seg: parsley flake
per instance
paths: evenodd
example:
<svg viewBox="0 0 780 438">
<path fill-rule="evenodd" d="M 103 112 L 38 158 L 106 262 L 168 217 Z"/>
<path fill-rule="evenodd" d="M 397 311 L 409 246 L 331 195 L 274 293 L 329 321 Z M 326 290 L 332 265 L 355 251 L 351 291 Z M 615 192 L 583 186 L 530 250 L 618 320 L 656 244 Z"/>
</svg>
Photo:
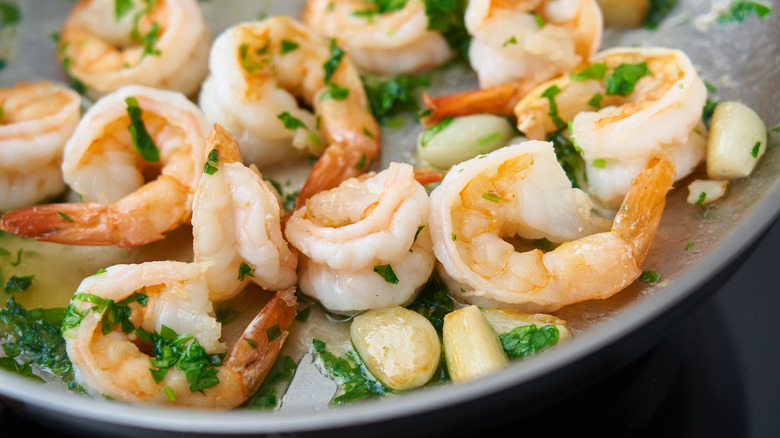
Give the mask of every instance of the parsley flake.
<svg viewBox="0 0 780 438">
<path fill-rule="evenodd" d="M 742 0 L 736 0 L 731 2 L 728 9 L 720 13 L 716 19 L 716 23 L 720 25 L 726 25 L 734 23 L 740 23 L 753 14 L 762 19 L 769 15 L 771 11 L 770 7 L 759 2 Z"/>
<path fill-rule="evenodd" d="M 280 53 L 281 54 L 286 54 L 299 48 L 299 44 L 291 41 L 286 40 L 282 40 L 281 44 Z"/>
<path fill-rule="evenodd" d="M 761 146 L 761 142 L 759 141 L 757 141 L 753 147 L 751 151 L 751 155 L 753 158 L 757 158 Z"/>
<path fill-rule="evenodd" d="M 557 104 L 554 97 L 562 91 L 557 85 L 552 85 L 544 91 L 541 95 L 541 97 L 546 98 L 549 103 L 549 109 L 548 115 L 552 120 L 558 129 L 563 129 L 568 126 L 566 122 L 559 116 Z"/>
<path fill-rule="evenodd" d="M 436 124 L 426 129 L 421 133 L 420 138 L 420 143 L 421 147 L 425 147 L 432 139 L 436 135 L 446 129 L 455 118 L 448 116 Z"/>
<path fill-rule="evenodd" d="M 634 90 L 635 85 L 639 79 L 645 76 L 652 76 L 652 72 L 648 68 L 646 62 L 635 64 L 630 64 L 624 63 L 615 68 L 612 74 L 608 75 L 605 79 L 606 95 L 619 95 L 625 97 L 630 95 Z"/>
<path fill-rule="evenodd" d="M 58 211 L 57 213 L 59 217 L 68 222 L 74 222 L 74 220 L 70 217 L 64 213 Z"/>
<path fill-rule="evenodd" d="M 160 157 L 160 152 L 144 125 L 142 118 L 143 111 L 139 105 L 136 97 L 130 96 L 125 99 L 127 106 L 127 112 L 131 122 L 128 128 L 131 134 L 134 149 L 138 152 L 145 161 L 154 162 L 159 161 Z"/>
<path fill-rule="evenodd" d="M 247 263 L 242 261 L 239 267 L 238 275 L 238 279 L 239 281 L 243 281 L 247 276 L 250 277 L 255 277 L 254 273 L 255 269 L 251 268 Z"/>
<path fill-rule="evenodd" d="M 399 280 L 392 268 L 390 264 L 381 265 L 375 266 L 373 270 L 383 278 L 387 282 L 391 284 L 398 284 Z"/>
<path fill-rule="evenodd" d="M 640 274 L 639 279 L 645 281 L 649 283 L 653 283 L 657 282 L 660 278 L 660 276 L 653 270 L 649 270 L 647 271 L 643 271 L 641 275 Z"/>
<path fill-rule="evenodd" d="M 499 338 L 505 351 L 510 358 L 517 358 L 530 356 L 540 351 L 542 351 L 556 344 L 559 339 L 559 332 L 556 326 L 552 325 L 546 325 L 539 328 L 534 324 L 518 327 L 505 334 L 500 335 Z"/>
<path fill-rule="evenodd" d="M 599 80 L 604 79 L 607 69 L 606 63 L 595 63 L 575 73 L 572 73 L 569 75 L 572 80 L 576 82 L 583 82 L 587 80 Z"/>
</svg>

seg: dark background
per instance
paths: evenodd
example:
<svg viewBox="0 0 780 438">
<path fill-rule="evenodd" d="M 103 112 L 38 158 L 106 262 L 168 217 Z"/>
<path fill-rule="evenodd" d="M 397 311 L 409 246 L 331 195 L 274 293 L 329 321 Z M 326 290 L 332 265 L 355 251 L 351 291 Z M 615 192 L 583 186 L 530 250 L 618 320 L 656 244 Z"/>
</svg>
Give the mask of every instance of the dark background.
<svg viewBox="0 0 780 438">
<path fill-rule="evenodd" d="M 513 415 L 513 406 L 481 413 L 479 421 L 444 424 L 425 431 L 423 435 L 474 436 L 587 436 L 591 435 L 629 437 L 741 437 L 752 438 L 780 436 L 780 342 L 776 339 L 780 331 L 780 290 L 775 279 L 780 275 L 780 222 L 776 222 L 760 240 L 743 264 L 723 287 L 677 325 L 670 335 L 634 363 L 596 385 L 530 418 Z M 36 436 L 57 437 L 85 436 L 44 424 L 39 420 L 20 417 L 0 404 L 0 437 Z M 419 434 L 411 431 L 400 436 Z"/>
</svg>

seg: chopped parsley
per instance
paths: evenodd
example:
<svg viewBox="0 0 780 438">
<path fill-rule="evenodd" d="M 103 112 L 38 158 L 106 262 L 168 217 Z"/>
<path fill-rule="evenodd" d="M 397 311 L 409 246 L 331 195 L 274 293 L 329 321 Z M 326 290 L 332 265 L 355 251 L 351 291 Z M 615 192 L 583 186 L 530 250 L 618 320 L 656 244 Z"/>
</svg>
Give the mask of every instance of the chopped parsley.
<svg viewBox="0 0 780 438">
<path fill-rule="evenodd" d="M 238 275 L 238 279 L 239 281 L 243 281 L 247 276 L 250 277 L 255 277 L 254 273 L 255 269 L 251 268 L 247 263 L 242 261 L 239 267 Z"/>
<path fill-rule="evenodd" d="M 143 46 L 143 50 L 142 54 L 141 59 L 148 55 L 157 56 L 161 56 L 161 51 L 154 47 L 157 42 L 159 36 L 160 30 L 159 23 L 154 21 L 150 30 L 139 39 Z"/>
<path fill-rule="evenodd" d="M 283 122 L 285 128 L 288 129 L 293 130 L 301 128 L 302 129 L 306 129 L 306 125 L 299 119 L 293 116 L 288 112 L 283 112 L 276 117 Z"/>
<path fill-rule="evenodd" d="M 217 165 L 219 162 L 218 154 L 218 150 L 214 147 L 208 154 L 206 163 L 204 164 L 204 168 L 203 172 L 207 174 L 212 175 L 218 171 Z"/>
<path fill-rule="evenodd" d="M 26 291 L 32 286 L 33 281 L 35 277 L 33 274 L 29 276 L 12 276 L 6 284 L 5 287 L 5 293 L 13 295 L 14 294 Z"/>
<path fill-rule="evenodd" d="M 353 15 L 366 17 L 370 20 L 377 14 L 383 14 L 403 9 L 408 1 L 406 0 L 367 0 L 367 2 L 372 4 L 376 7 L 373 9 L 360 10 L 353 12 Z"/>
<path fill-rule="evenodd" d="M 468 49 L 470 38 L 465 26 L 465 16 L 466 0 L 424 0 L 426 15 L 428 19 L 428 25 L 427 29 L 433 31 L 441 33 L 450 47 L 460 53 L 464 58 L 468 58 Z"/>
<path fill-rule="evenodd" d="M 357 353 L 350 349 L 346 354 L 348 358 L 341 358 L 328 351 L 324 342 L 314 338 L 312 342 L 314 349 L 319 355 L 322 365 L 335 381 L 343 386 L 344 392 L 333 399 L 332 404 L 345 404 L 388 393 L 389 389 L 371 375 Z"/>
<path fill-rule="evenodd" d="M 17 25 L 21 21 L 22 15 L 19 7 L 15 3 L 4 1 L 0 1 L 0 28 L 8 27 Z"/>
<path fill-rule="evenodd" d="M 689 242 L 688 242 L 685 248 L 686 251 L 691 249 L 694 246 L 695 242 L 691 241 Z"/>
<path fill-rule="evenodd" d="M 330 39 L 330 46 L 329 57 L 323 65 L 324 73 L 325 71 L 324 81 L 328 83 L 338 67 L 345 53 L 337 44 L 336 39 Z"/>
<path fill-rule="evenodd" d="M 350 91 L 348 88 L 340 86 L 332 82 L 327 84 L 327 88 L 325 92 L 321 96 L 320 101 L 331 99 L 339 101 L 345 100 L 348 96 Z"/>
<path fill-rule="evenodd" d="M 649 283 L 653 283 L 657 282 L 660 278 L 660 276 L 653 270 L 649 270 L 647 271 L 643 271 L 641 275 L 640 274 L 639 279 L 645 281 Z"/>
<path fill-rule="evenodd" d="M 635 64 L 630 64 L 624 63 L 615 68 L 612 74 L 608 75 L 605 79 L 606 95 L 619 95 L 625 97 L 630 95 L 634 90 L 635 85 L 639 79 L 645 76 L 652 76 L 652 72 L 648 69 L 646 62 Z"/>
<path fill-rule="evenodd" d="M 114 0 L 115 18 L 117 22 L 121 20 L 124 16 L 132 10 L 134 6 L 132 0 Z"/>
<path fill-rule="evenodd" d="M 103 298 L 93 294 L 83 293 L 78 293 L 73 296 L 71 303 L 66 309 L 64 319 L 62 325 L 62 331 L 65 332 L 78 326 L 86 315 L 91 311 L 101 314 L 102 333 L 105 335 L 111 332 L 116 328 L 119 327 L 123 333 L 128 334 L 134 331 L 135 327 L 130 320 L 130 316 L 131 310 L 129 306 L 132 303 L 137 303 L 144 306 L 148 303 L 148 297 L 145 293 L 145 288 L 139 292 L 135 292 L 118 302 L 108 299 Z M 91 303 L 95 305 L 83 311 L 78 311 L 73 303 L 74 299 L 75 300 Z"/>
<path fill-rule="evenodd" d="M 699 206 L 703 205 L 703 204 L 706 199 L 706 193 L 704 192 L 700 192 L 702 193 L 699 193 L 697 200 L 695 203 L 695 205 Z"/>
<path fill-rule="evenodd" d="M 420 146 L 425 147 L 432 139 L 432 138 L 442 131 L 447 128 L 454 119 L 454 117 L 448 116 L 436 124 L 426 129 L 421 133 L 420 140 Z"/>
<path fill-rule="evenodd" d="M 546 325 L 539 328 L 534 324 L 525 326 L 517 327 L 509 332 L 498 336 L 505 351 L 510 358 L 515 358 L 526 357 L 548 348 L 556 344 L 559 339 L 559 331 L 555 325 Z"/>
<path fill-rule="evenodd" d="M 57 213 L 59 217 L 66 221 L 67 222 L 74 222 L 74 220 L 70 217 L 64 213 L 58 211 Z"/>
<path fill-rule="evenodd" d="M 711 98 L 712 95 L 717 92 L 717 88 L 714 85 L 707 81 L 705 81 L 705 85 L 708 93 L 703 109 L 702 116 L 702 120 L 705 126 L 709 129 L 713 114 L 718 104 L 719 103 Z"/>
<path fill-rule="evenodd" d="M 298 311 L 297 312 L 295 316 L 295 320 L 301 322 L 306 322 L 311 312 L 311 306 L 305 308 Z"/>
<path fill-rule="evenodd" d="M 753 158 L 757 158 L 761 146 L 761 142 L 759 141 L 757 141 L 753 147 L 751 151 L 751 155 Z"/>
<path fill-rule="evenodd" d="M 502 135 L 501 134 L 500 132 L 495 132 L 488 135 L 481 137 L 477 139 L 477 145 L 479 146 L 483 146 L 496 140 L 500 139 Z"/>
<path fill-rule="evenodd" d="M 252 60 L 249 51 L 249 45 L 245 43 L 239 46 L 239 58 L 242 66 L 249 74 L 253 73 L 257 70 L 263 68 L 260 64 Z"/>
<path fill-rule="evenodd" d="M 763 19 L 771 13 L 771 7 L 761 3 L 753 1 L 739 0 L 732 0 L 728 9 L 719 13 L 716 19 L 716 23 L 720 25 L 725 25 L 735 23 L 741 23 L 750 16 L 754 14 Z"/>
<path fill-rule="evenodd" d="M 607 163 L 608 162 L 604 159 L 598 158 L 600 159 L 594 159 L 592 162 L 592 166 L 596 168 L 602 168 L 606 167 Z"/>
<path fill-rule="evenodd" d="M 576 73 L 572 73 L 569 75 L 572 80 L 576 82 L 583 82 L 587 80 L 599 80 L 604 79 L 607 69 L 606 63 L 594 63 Z"/>
<path fill-rule="evenodd" d="M 155 381 L 160 384 L 172 366 L 184 373 L 191 392 L 201 391 L 219 384 L 217 367 L 221 365 L 224 354 L 208 354 L 193 335 L 179 335 L 169 327 L 162 325 L 160 333 L 155 332 L 151 333 L 141 328 L 136 329 L 136 334 L 142 339 L 152 344 L 153 350 L 153 356 L 149 359 L 153 367 L 150 371 Z"/>
<path fill-rule="evenodd" d="M 391 284 L 398 284 L 399 280 L 392 268 L 390 264 L 381 265 L 375 266 L 373 270 L 383 278 L 387 282 Z"/>
<path fill-rule="evenodd" d="M 392 118 L 405 111 L 416 112 L 421 108 L 417 90 L 431 85 L 431 73 L 425 73 L 421 74 L 401 74 L 386 79 L 378 75 L 366 75 L 362 76 L 364 86 L 373 115 L 379 123 L 384 125 Z"/>
<path fill-rule="evenodd" d="M 501 201 L 501 197 L 497 194 L 491 191 L 489 191 L 482 194 L 482 198 L 495 203 L 499 203 Z"/>
<path fill-rule="evenodd" d="M 649 0 L 648 6 L 642 25 L 646 30 L 656 30 L 660 24 L 671 12 L 677 4 L 677 0 Z"/>
<path fill-rule="evenodd" d="M 155 162 L 160 160 L 160 152 L 144 125 L 142 118 L 143 111 L 140 107 L 136 98 L 132 96 L 125 98 L 127 106 L 127 112 L 131 122 L 128 128 L 131 134 L 134 149 L 138 152 L 145 161 Z"/>
<path fill-rule="evenodd" d="M 513 35 L 502 44 L 502 48 L 506 48 L 509 45 L 513 45 L 517 44 L 517 40 L 515 36 Z"/>
<path fill-rule="evenodd" d="M 566 122 L 562 119 L 558 113 L 558 109 L 557 104 L 554 97 L 562 91 L 557 85 L 552 85 L 544 91 L 541 95 L 542 98 L 546 98 L 549 103 L 549 110 L 548 115 L 552 120 L 558 129 L 563 129 L 568 126 Z"/>
<path fill-rule="evenodd" d="M 0 329 L 3 350 L 8 357 L 0 366 L 14 372 L 29 376 L 31 373 L 30 364 L 36 365 L 62 379 L 64 383 L 73 384 L 73 374 L 72 365 L 66 353 L 65 342 L 60 330 L 65 312 L 64 308 L 37 309 L 26 310 L 11 297 L 7 302 L 5 308 L 0 310 Z M 15 358 L 24 359 L 21 365 Z"/>
<path fill-rule="evenodd" d="M 267 340 L 269 343 L 275 340 L 281 336 L 282 335 L 282 331 L 279 326 L 280 325 L 276 324 L 271 327 L 270 327 L 265 330 L 267 338 Z"/>
<path fill-rule="evenodd" d="M 282 40 L 281 43 L 280 54 L 286 54 L 295 50 L 299 48 L 299 44 L 291 41 L 286 40 Z"/>
<path fill-rule="evenodd" d="M 413 303 L 408 306 L 408 309 L 415 311 L 428 319 L 441 337 L 445 314 L 446 315 L 454 310 L 454 303 L 450 295 L 446 286 L 438 276 L 434 275 L 424 286 Z"/>
<path fill-rule="evenodd" d="M 539 28 L 543 28 L 546 24 L 543 17 L 539 14 L 535 14 L 534 17 L 534 19 L 536 23 Z"/>
<path fill-rule="evenodd" d="M 582 172 L 583 166 L 583 161 L 577 149 L 572 141 L 563 135 L 562 129 L 546 135 L 546 140 L 553 143 L 555 153 L 558 161 L 561 165 L 571 183 L 573 188 L 580 188 L 579 176 Z"/>
<path fill-rule="evenodd" d="M 291 380 L 297 367 L 295 361 L 289 356 L 285 356 L 277 360 L 270 372 L 268 377 L 264 380 L 262 385 L 255 394 L 251 396 L 243 406 L 245 407 L 259 409 L 272 409 L 276 407 L 278 403 L 276 392 L 276 385 L 280 382 Z"/>
<path fill-rule="evenodd" d="M 603 94 L 596 92 L 590 99 L 587 103 L 590 106 L 597 109 L 600 108 L 604 97 Z"/>
</svg>

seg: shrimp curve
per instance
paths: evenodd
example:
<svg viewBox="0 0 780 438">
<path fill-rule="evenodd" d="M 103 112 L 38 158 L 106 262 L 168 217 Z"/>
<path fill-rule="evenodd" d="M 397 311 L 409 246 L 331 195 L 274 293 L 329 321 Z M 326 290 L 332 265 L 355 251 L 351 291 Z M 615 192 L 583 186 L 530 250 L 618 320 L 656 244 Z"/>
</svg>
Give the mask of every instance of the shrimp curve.
<svg viewBox="0 0 780 438">
<path fill-rule="evenodd" d="M 283 236 L 281 228 L 282 209 L 275 191 L 262 180 L 262 174 L 241 164 L 240 150 L 235 138 L 221 126 L 215 125 L 208 140 L 209 158 L 195 192 L 192 215 L 194 262 L 209 265 L 206 273 L 210 298 L 214 302 L 225 300 L 237 295 L 250 280 L 266 290 L 281 290 L 294 286 L 297 280 L 297 255 L 290 250 Z"/>
<path fill-rule="evenodd" d="M 131 7 L 126 10 L 119 8 L 114 0 L 78 0 L 66 20 L 60 33 L 57 56 L 67 74 L 83 84 L 89 97 L 95 100 L 124 86 L 134 84 L 173 90 L 191 96 L 197 91 L 207 72 L 207 60 L 212 37 L 197 0 L 134 0 L 128 3 Z"/>
<path fill-rule="evenodd" d="M 588 216 L 590 200 L 580 190 L 571 188 L 560 165 L 554 172 L 559 183 L 557 191 L 544 183 L 552 180 L 555 158 L 551 142 L 529 141 L 495 151 L 482 158 L 476 158 L 457 165 L 431 194 L 431 231 L 436 255 L 440 265 L 439 271 L 455 297 L 479 306 L 514 308 L 532 313 L 553 311 L 563 306 L 585 300 L 606 298 L 625 288 L 641 274 L 640 265 L 648 251 L 663 212 L 666 194 L 671 188 L 674 166 L 665 155 L 653 156 L 643 171 L 634 179 L 609 231 L 593 232 L 603 227 L 603 219 L 594 221 Z M 552 241 L 563 243 L 546 253 L 538 249 L 518 253 L 513 244 L 504 240 L 518 235 L 534 239 L 541 235 Z M 524 215 L 538 215 L 540 211 L 548 213 L 552 219 L 539 218 L 531 228 L 526 222 L 524 229 L 511 221 Z M 578 210 L 571 209 L 572 202 L 560 202 L 571 196 L 580 197 L 582 204 Z M 568 229 L 567 235 L 549 235 Z M 538 181 L 533 175 L 543 170 Z"/>
<path fill-rule="evenodd" d="M 418 72 L 444 64 L 454 56 L 454 52 L 445 39 L 439 32 L 429 30 L 429 23 L 425 3 L 421 0 L 408 0 L 400 8 L 389 11 L 380 11 L 373 9 L 371 3 L 360 0 L 308 0 L 305 4 L 302 16 L 304 22 L 327 37 L 336 39 L 353 60 L 358 69 L 365 72 L 394 74 Z"/>
<path fill-rule="evenodd" d="M 271 368 L 288 334 L 287 329 L 295 316 L 297 305 L 293 288 L 277 292 L 258 314 L 222 360 L 220 356 L 228 347 L 220 341 L 221 325 L 212 315 L 212 305 L 209 299 L 204 265 L 170 261 L 160 261 L 133 265 L 116 265 L 83 280 L 70 303 L 63 329 L 67 352 L 76 370 L 77 378 L 94 391 L 120 401 L 137 404 L 148 403 L 184 407 L 219 409 L 223 410 L 237 407 L 256 391 Z M 104 316 L 107 308 L 126 308 L 127 320 L 114 325 Z M 158 354 L 157 349 L 160 344 L 171 347 L 172 356 Z M 154 356 L 145 353 L 154 350 Z"/>
<path fill-rule="evenodd" d="M 349 313 L 368 309 L 407 304 L 413 300 L 418 288 L 428 280 L 435 263 L 427 222 L 429 207 L 428 195 L 423 186 L 415 180 L 413 166 L 403 163 L 393 163 L 384 171 L 346 180 L 336 188 L 321 192 L 312 197 L 288 219 L 285 230 L 289 243 L 300 251 L 299 286 L 302 292 L 319 300 L 325 307 L 334 312 Z"/>
<path fill-rule="evenodd" d="M 550 117 L 550 98 L 541 96 L 553 87 L 560 91 L 554 97 L 560 119 L 566 122 L 571 121 L 569 134 L 585 161 L 588 191 L 605 208 L 614 209 L 619 206 L 631 181 L 644 167 L 648 159 L 656 149 L 662 149 L 673 161 L 676 171 L 675 180 L 679 180 L 690 174 L 705 157 L 707 133 L 701 121 L 706 95 L 706 87 L 687 56 L 678 49 L 655 48 L 615 48 L 601 52 L 591 59 L 589 66 L 603 66 L 605 74 L 602 78 L 576 81 L 567 75 L 542 84 L 520 101 L 515 108 L 519 130 L 531 138 L 541 140 L 549 133 L 559 129 Z M 636 81 L 632 92 L 622 95 L 608 89 L 605 85 L 619 68 L 641 68 L 646 65 L 646 75 Z M 603 96 L 600 105 L 593 106 L 592 96 Z"/>
<path fill-rule="evenodd" d="M 86 202 L 45 204 L 6 213 L 0 221 L 0 228 L 8 232 L 32 239 L 77 245 L 114 245 L 122 247 L 141 245 L 162 239 L 164 233 L 190 219 L 193 194 L 205 162 L 205 143 L 209 130 L 199 108 L 180 93 L 140 86 L 127 86 L 100 99 L 85 114 L 65 147 L 62 167 L 65 181 Z M 140 135 L 141 125 L 160 155 L 144 157 L 133 138 Z"/>
<path fill-rule="evenodd" d="M 472 37 L 469 49 L 469 59 L 478 76 L 480 88 L 438 97 L 425 96 L 425 102 L 432 111 L 425 119 L 427 125 L 434 124 L 446 117 L 485 113 L 511 115 L 513 106 L 525 95 L 540 83 L 571 71 L 586 61 L 600 49 L 603 29 L 603 16 L 596 0 L 474 0 L 468 2 L 465 17 L 465 25 Z"/>
<path fill-rule="evenodd" d="M 81 98 L 76 92 L 62 85 L 46 81 L 29 83 L 19 83 L 9 88 L 0 88 L 0 211 L 7 211 L 29 206 L 45 200 L 64 191 L 66 187 L 61 170 L 62 153 L 66 143 L 75 130 L 81 116 L 80 106 Z"/>
<path fill-rule="evenodd" d="M 262 21 L 242 23 L 227 29 L 216 38 L 209 61 L 210 73 L 200 92 L 199 103 L 208 121 L 223 126 L 237 137 L 244 163 L 257 165 L 261 170 L 273 164 L 304 155 L 320 156 L 298 197 L 298 207 L 314 193 L 337 186 L 341 181 L 365 172 L 380 152 L 380 129 L 370 110 L 361 79 L 351 60 L 336 44 L 294 19 L 283 16 L 274 16 Z M 298 98 L 314 108 L 314 114 L 298 106 Z"/>
</svg>

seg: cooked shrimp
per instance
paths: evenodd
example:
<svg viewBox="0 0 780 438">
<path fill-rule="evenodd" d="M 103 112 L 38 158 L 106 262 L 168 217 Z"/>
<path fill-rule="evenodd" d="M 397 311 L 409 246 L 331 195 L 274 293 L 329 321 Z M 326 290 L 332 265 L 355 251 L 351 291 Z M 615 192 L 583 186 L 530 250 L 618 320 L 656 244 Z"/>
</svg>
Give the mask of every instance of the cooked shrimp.
<svg viewBox="0 0 780 438">
<path fill-rule="evenodd" d="M 6 213 L 0 222 L 2 230 L 28 238 L 67 244 L 133 246 L 149 243 L 164 238 L 164 233 L 190 219 L 193 194 L 205 162 L 205 142 L 209 130 L 198 107 L 180 93 L 137 86 L 127 86 L 97 101 L 84 116 L 65 147 L 62 167 L 65 181 L 85 201 L 78 203 L 62 203 L 41 205 Z M 142 132 L 147 133 L 151 146 L 144 139 Z M 132 112 L 138 120 L 133 121 Z"/>
<path fill-rule="evenodd" d="M 294 317 L 297 305 L 292 289 L 278 292 L 255 318 L 222 360 L 219 355 L 228 349 L 220 340 L 221 324 L 213 317 L 212 304 L 209 300 L 204 265 L 170 261 L 161 261 L 132 265 L 116 265 L 83 280 L 71 301 L 63 330 L 68 355 L 76 370 L 76 376 L 90 389 L 115 400 L 137 404 L 148 403 L 186 407 L 225 409 L 237 407 L 256 391 L 275 361 L 288 333 L 287 329 Z M 106 318 L 113 309 L 127 309 L 127 322 L 119 318 Z M 173 346 L 166 356 L 159 355 L 160 343 Z"/>
<path fill-rule="evenodd" d="M 435 253 L 453 294 L 470 303 L 486 307 L 510 307 L 529 312 L 548 312 L 579 301 L 607 298 L 626 287 L 642 273 L 640 266 L 650 246 L 662 214 L 667 192 L 671 187 L 674 170 L 672 163 L 664 156 L 654 157 L 633 182 L 609 231 L 592 233 L 603 229 L 603 221 L 590 217 L 590 202 L 581 191 L 571 189 L 560 167 L 556 168 L 552 145 L 546 142 L 530 141 L 495 151 L 482 158 L 476 158 L 457 165 L 431 194 L 431 230 Z M 519 236 L 533 239 L 543 237 L 553 242 L 562 242 L 556 249 L 545 253 L 538 249 L 519 253 L 507 239 Z"/>
<path fill-rule="evenodd" d="M 428 196 L 425 190 L 414 178 L 414 171 L 409 164 L 391 163 L 388 169 L 373 175 L 346 180 L 337 188 L 322 192 L 312 197 L 290 217 L 284 230 L 290 243 L 301 252 L 299 275 L 299 286 L 302 292 L 319 299 L 324 306 L 332 311 L 346 313 L 375 308 L 407 304 L 413 299 L 418 288 L 428 280 L 435 262 L 427 225 L 428 207 Z"/>
<path fill-rule="evenodd" d="M 52 82 L 43 81 L 31 83 L 21 83 L 9 88 L 0 88 L 0 211 L 7 211 L 32 205 L 63 192 L 66 186 L 60 169 L 63 149 L 79 122 L 81 98 L 78 94 L 66 87 Z"/>
<path fill-rule="evenodd" d="M 679 180 L 688 175 L 704 159 L 706 147 L 706 131 L 701 123 L 702 110 L 706 99 L 706 87 L 687 56 L 679 50 L 659 48 L 616 48 L 602 52 L 592 58 L 591 65 L 603 64 L 607 73 L 603 80 L 574 81 L 567 75 L 541 85 L 519 102 L 515 110 L 519 129 L 531 138 L 543 139 L 546 134 L 559 129 L 549 116 L 550 110 L 549 98 L 541 97 L 545 90 L 556 85 L 560 91 L 554 97 L 560 118 L 565 122 L 571 121 L 571 135 L 587 166 L 588 191 L 607 208 L 618 208 L 631 180 L 643 169 L 646 162 L 655 150 L 662 149 L 672 158 L 676 171 L 675 179 Z M 633 92 L 624 96 L 609 91 L 604 84 L 619 66 L 638 65 L 645 63 L 649 74 L 640 78 L 635 84 Z M 587 103 L 596 94 L 604 96 L 600 109 L 595 109 Z"/>
<path fill-rule="evenodd" d="M 408 0 L 398 9 L 387 11 L 379 11 L 375 3 L 362 0 L 308 0 L 304 7 L 302 18 L 304 22 L 327 37 L 337 39 L 339 43 L 351 57 L 357 67 L 365 72 L 397 74 L 421 71 L 444 64 L 453 57 L 454 53 L 443 36 L 438 32 L 428 30 L 429 21 L 423 0 Z"/>
<path fill-rule="evenodd" d="M 114 0 L 79 0 L 65 21 L 60 34 L 58 56 L 67 74 L 84 84 L 88 96 L 95 99 L 112 92 L 126 85 L 135 84 L 179 91 L 188 96 L 195 94 L 207 72 L 207 61 L 211 38 L 211 33 L 206 24 L 197 0 L 131 0 L 132 7 L 123 11 Z"/>
<path fill-rule="evenodd" d="M 299 205 L 314 193 L 337 186 L 341 181 L 364 172 L 379 153 L 379 126 L 371 113 L 360 77 L 351 60 L 326 38 L 289 17 L 275 16 L 262 21 L 239 24 L 226 30 L 215 39 L 210 59 L 210 75 L 204 84 L 199 101 L 208 121 L 222 125 L 237 137 L 244 162 L 255 164 L 261 169 L 296 156 L 324 154 L 315 165 L 298 198 Z M 297 98 L 314 107 L 314 114 L 298 106 Z"/>
<path fill-rule="evenodd" d="M 472 38 L 469 48 L 469 59 L 478 76 L 480 89 L 461 92 L 453 95 L 433 98 L 426 96 L 426 103 L 433 112 L 425 118 L 428 124 L 434 123 L 445 117 L 481 113 L 510 114 L 517 101 L 541 82 L 569 72 L 588 60 L 600 48 L 603 26 L 603 18 L 596 0 L 471 0 L 466 8 L 465 23 Z"/>
<path fill-rule="evenodd" d="M 206 166 L 209 170 L 202 175 L 195 193 L 192 218 L 195 261 L 209 265 L 206 273 L 210 299 L 215 302 L 231 298 L 243 289 L 249 280 L 268 290 L 280 290 L 296 285 L 297 256 L 289 249 L 281 230 L 281 207 L 273 188 L 264 183 L 260 174 L 242 164 L 238 145 L 234 137 L 216 124 L 209 138 L 209 150 L 212 157 Z"/>
</svg>

